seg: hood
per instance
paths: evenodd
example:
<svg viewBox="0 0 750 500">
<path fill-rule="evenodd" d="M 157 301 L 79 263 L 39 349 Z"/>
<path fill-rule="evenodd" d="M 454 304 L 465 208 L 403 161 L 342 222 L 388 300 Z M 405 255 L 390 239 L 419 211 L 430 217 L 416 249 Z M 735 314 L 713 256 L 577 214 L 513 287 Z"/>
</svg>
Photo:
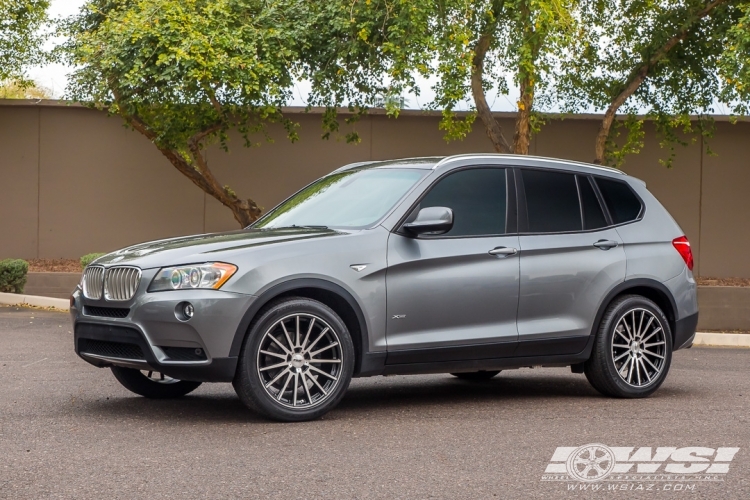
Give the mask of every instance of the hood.
<svg viewBox="0 0 750 500">
<path fill-rule="evenodd" d="M 228 232 L 197 235 L 173 238 L 137 244 L 105 255 L 97 259 L 92 263 L 106 266 L 118 264 L 134 265 L 143 269 L 215 261 L 222 261 L 222 256 L 235 251 L 271 244 L 348 234 L 343 232 L 329 229 L 297 227 L 293 228 L 265 229 L 246 229 Z"/>
</svg>

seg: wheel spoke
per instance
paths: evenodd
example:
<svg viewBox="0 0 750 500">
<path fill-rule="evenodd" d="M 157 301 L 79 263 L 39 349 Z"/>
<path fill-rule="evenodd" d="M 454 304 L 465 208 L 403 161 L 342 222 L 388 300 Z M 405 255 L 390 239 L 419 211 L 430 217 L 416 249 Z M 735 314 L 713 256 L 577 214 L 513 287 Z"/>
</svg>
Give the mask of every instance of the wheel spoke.
<svg viewBox="0 0 750 500">
<path fill-rule="evenodd" d="M 633 340 L 634 337 L 629 327 L 625 318 L 624 317 L 621 321 L 627 332 L 629 336 L 628 340 L 630 341 Z"/>
<path fill-rule="evenodd" d="M 308 327 L 308 329 L 303 342 L 301 346 L 303 350 L 305 352 L 305 348 L 308 341 L 313 328 L 313 326 L 315 323 L 316 318 L 312 318 Z"/>
<path fill-rule="evenodd" d="M 322 352 L 331 348 L 339 345 L 338 342 L 333 342 L 333 343 L 325 347 L 314 352 L 309 353 L 311 357 L 312 357 Z"/>
<path fill-rule="evenodd" d="M 313 366 L 309 366 L 309 369 L 316 372 L 321 374 L 333 380 L 337 380 L 337 377 L 336 377 L 325 372 Z"/>
<path fill-rule="evenodd" d="M 287 354 L 291 355 L 292 353 L 274 336 L 269 333 L 269 334 L 266 335 L 272 340 Z"/>
<path fill-rule="evenodd" d="M 619 361 L 621 359 L 626 356 L 630 355 L 630 351 L 627 351 L 615 358 L 614 359 L 615 362 Z"/>
<path fill-rule="evenodd" d="M 644 344 L 644 348 L 648 348 L 654 346 L 664 345 L 666 343 L 663 341 L 659 341 L 661 342 L 657 342 L 648 344 Z"/>
<path fill-rule="evenodd" d="M 613 344 L 612 343 L 613 347 L 629 349 L 630 346 L 629 345 L 617 344 Z"/>
<path fill-rule="evenodd" d="M 319 383 L 313 376 L 308 373 L 308 376 L 324 395 L 325 396 L 327 396 L 328 393 L 327 392 Z"/>
<path fill-rule="evenodd" d="M 297 406 L 298 383 L 298 373 L 294 373 L 294 379 L 293 400 L 293 406 Z"/>
<path fill-rule="evenodd" d="M 625 336 L 622 332 L 622 326 L 618 326 L 615 330 L 615 332 L 628 342 L 630 342 L 631 339 Z"/>
<path fill-rule="evenodd" d="M 645 342 L 655 335 L 655 334 L 660 332 L 662 330 L 660 326 L 659 328 L 655 329 L 650 335 L 642 340 L 644 342 Z"/>
<path fill-rule="evenodd" d="M 302 383 L 303 386 L 308 399 L 308 404 L 312 404 L 312 399 L 311 395 L 307 386 L 307 383 L 305 379 L 305 372 L 301 373 Z M 309 378 L 309 373 L 308 376 Z"/>
<path fill-rule="evenodd" d="M 288 375 L 283 386 L 279 392 L 276 399 L 280 401 L 289 383 L 289 382 L 293 377 L 291 372 L 288 372 Z"/>
<path fill-rule="evenodd" d="M 283 320 L 279 322 L 281 326 L 285 336 L 289 344 L 290 348 L 290 350 L 293 350 L 295 346 L 292 342 Z"/>
<path fill-rule="evenodd" d="M 337 364 L 341 363 L 341 359 L 310 359 L 309 363 L 320 363 L 333 364 Z"/>
<path fill-rule="evenodd" d="M 645 315 L 645 311 L 641 311 L 640 322 L 639 320 L 638 330 L 636 335 L 640 337 L 641 335 L 643 323 L 643 320 Z"/>
<path fill-rule="evenodd" d="M 304 352 L 309 353 L 312 349 L 317 343 L 317 342 L 321 340 L 329 330 L 329 328 L 325 327 L 321 332 L 319 336 L 310 345 Z"/>
<path fill-rule="evenodd" d="M 286 361 L 273 365 L 266 366 L 262 368 L 259 368 L 260 373 L 261 372 L 277 368 L 284 366 L 287 366 L 289 363 Z"/>
<path fill-rule="evenodd" d="M 295 347 L 299 347 L 300 339 L 300 317 L 296 315 L 296 332 Z"/>
<path fill-rule="evenodd" d="M 650 316 L 648 321 L 644 329 L 644 334 L 646 331 L 647 333 L 650 326 L 654 320 L 654 316 Z"/>
<path fill-rule="evenodd" d="M 275 376 L 272 380 L 265 384 L 265 387 L 268 388 L 278 380 L 286 373 L 290 371 L 288 367 Z"/>
<path fill-rule="evenodd" d="M 639 386 L 642 385 L 640 371 L 640 364 L 636 358 L 634 362 L 636 374 Z"/>
<path fill-rule="evenodd" d="M 627 382 L 630 383 L 631 383 L 633 368 L 634 362 L 634 358 L 631 357 L 628 372 L 628 377 Z"/>
<path fill-rule="evenodd" d="M 647 378 L 649 383 L 651 382 L 652 378 L 648 372 L 648 371 L 643 361 L 644 358 L 640 358 L 639 361 L 641 364 L 644 372 Z"/>
<path fill-rule="evenodd" d="M 644 350 L 643 353 L 644 354 L 657 357 L 658 358 L 663 360 L 664 358 L 664 356 L 648 351 Z"/>
<path fill-rule="evenodd" d="M 272 356 L 286 360 L 287 358 L 287 356 L 276 353 L 269 351 L 261 350 L 260 353 L 266 355 Z"/>
<path fill-rule="evenodd" d="M 660 371 L 648 358 L 644 357 L 641 359 L 643 360 L 649 364 L 655 371 L 655 375 L 659 373 Z"/>
</svg>

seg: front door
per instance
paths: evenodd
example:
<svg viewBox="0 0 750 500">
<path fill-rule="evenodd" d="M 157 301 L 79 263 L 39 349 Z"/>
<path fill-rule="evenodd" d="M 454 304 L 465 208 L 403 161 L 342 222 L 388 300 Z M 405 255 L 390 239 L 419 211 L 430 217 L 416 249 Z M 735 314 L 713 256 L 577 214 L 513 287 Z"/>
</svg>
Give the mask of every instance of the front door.
<svg viewBox="0 0 750 500">
<path fill-rule="evenodd" d="M 448 207 L 454 212 L 454 227 L 444 235 L 413 237 L 397 233 L 391 235 L 388 242 L 387 299 L 387 323 L 388 363 L 428 362 L 512 356 L 517 340 L 516 318 L 519 284 L 518 235 L 506 235 L 506 219 L 508 200 L 515 206 L 515 197 L 507 194 L 506 170 L 502 168 L 477 167 L 451 172 L 437 181 L 414 210 L 434 206 Z"/>
</svg>

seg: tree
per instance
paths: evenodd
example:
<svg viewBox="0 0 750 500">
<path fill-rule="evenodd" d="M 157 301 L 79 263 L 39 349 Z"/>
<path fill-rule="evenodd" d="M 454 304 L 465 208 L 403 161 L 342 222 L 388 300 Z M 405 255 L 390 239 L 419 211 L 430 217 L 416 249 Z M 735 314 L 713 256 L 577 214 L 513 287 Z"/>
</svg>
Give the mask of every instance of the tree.
<svg viewBox="0 0 750 500">
<path fill-rule="evenodd" d="M 70 97 L 123 118 L 128 125 L 152 141 L 173 166 L 197 186 L 230 209 L 238 222 L 244 227 L 260 217 L 261 209 L 252 199 L 242 199 L 228 186 L 222 185 L 210 169 L 205 153 L 206 145 L 217 143 L 226 150 L 230 130 L 239 131 L 245 146 L 252 146 L 255 133 L 267 136 L 266 124 L 277 122 L 285 127 L 289 139 L 296 140 L 295 125 L 281 115 L 281 107 L 288 100 L 305 30 L 310 29 L 302 0 L 270 2 L 259 0 L 90 0 L 66 26 L 70 40 L 65 48 L 70 64 L 79 68 L 72 74 L 68 92 Z"/>
<path fill-rule="evenodd" d="M 723 90 L 722 100 L 730 105 L 734 113 L 745 115 L 750 114 L 750 2 L 745 2 L 738 7 L 742 15 L 729 31 L 727 44 L 719 62 L 720 72 L 726 84 Z"/>
<path fill-rule="evenodd" d="M 49 0 L 0 0 L 0 82 L 10 82 L 20 86 L 30 83 L 25 79 L 24 70 L 28 66 L 40 63 L 45 57 L 41 47 L 45 39 L 45 35 L 42 31 L 47 22 L 47 9 L 49 5 Z"/>
<path fill-rule="evenodd" d="M 468 134 L 476 117 L 480 118 L 496 152 L 527 154 L 532 134 L 539 129 L 541 118 L 535 110 L 535 95 L 546 86 L 553 71 L 552 55 L 563 49 L 574 39 L 576 22 L 571 14 L 578 0 L 427 0 L 420 2 L 392 0 L 369 0 L 362 2 L 341 0 L 321 9 L 321 35 L 330 41 L 324 50 L 318 54 L 316 67 L 308 76 L 314 82 L 311 102 L 315 104 L 346 103 L 364 109 L 375 94 L 397 94 L 406 89 L 419 93 L 414 74 L 438 78 L 433 89 L 437 95 L 430 106 L 442 110 L 443 118 L 440 126 L 448 139 L 462 139 Z M 507 76 L 520 89 L 515 130 L 511 141 L 491 112 L 487 97 L 489 91 L 508 94 Z M 471 103 L 469 116 L 458 118 L 455 111 L 467 101 Z M 399 110 L 392 108 L 388 111 L 397 116 Z"/>
<path fill-rule="evenodd" d="M 0 85 L 0 99 L 49 99 L 52 97 L 52 93 L 50 89 L 36 85 L 34 82 L 28 82 L 21 84 L 16 81 L 9 81 Z"/>
<path fill-rule="evenodd" d="M 692 131 L 690 115 L 710 113 L 722 89 L 717 70 L 718 59 L 724 49 L 727 32 L 737 20 L 737 0 L 682 0 L 670 2 L 647 0 L 582 0 L 580 12 L 582 30 L 579 41 L 562 54 L 558 65 L 561 69 L 554 91 L 557 102 L 566 111 L 604 111 L 594 147 L 594 162 L 619 164 L 627 153 L 637 152 L 642 144 L 642 126 L 645 118 L 653 119 L 664 139 L 662 145 L 679 143 L 678 130 Z M 623 111 L 629 116 L 622 124 L 628 128 L 628 138 L 619 149 L 614 142 L 620 131 L 613 130 L 617 113 Z M 709 133 L 710 118 L 698 122 L 699 131 Z"/>
</svg>

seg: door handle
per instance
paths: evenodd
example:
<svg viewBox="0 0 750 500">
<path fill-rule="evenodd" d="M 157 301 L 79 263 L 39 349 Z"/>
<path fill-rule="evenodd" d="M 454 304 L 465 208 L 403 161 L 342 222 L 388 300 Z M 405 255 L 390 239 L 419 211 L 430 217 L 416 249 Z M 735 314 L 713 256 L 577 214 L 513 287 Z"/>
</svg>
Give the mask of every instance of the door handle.
<svg viewBox="0 0 750 500">
<path fill-rule="evenodd" d="M 517 254 L 517 249 L 513 248 L 500 246 L 493 249 L 488 252 L 491 255 L 502 257 L 506 257 L 511 256 Z"/>
<path fill-rule="evenodd" d="M 597 241 L 592 245 L 602 250 L 608 250 L 610 249 L 618 246 L 618 242 L 611 240 L 606 240 L 602 239 Z"/>
</svg>

